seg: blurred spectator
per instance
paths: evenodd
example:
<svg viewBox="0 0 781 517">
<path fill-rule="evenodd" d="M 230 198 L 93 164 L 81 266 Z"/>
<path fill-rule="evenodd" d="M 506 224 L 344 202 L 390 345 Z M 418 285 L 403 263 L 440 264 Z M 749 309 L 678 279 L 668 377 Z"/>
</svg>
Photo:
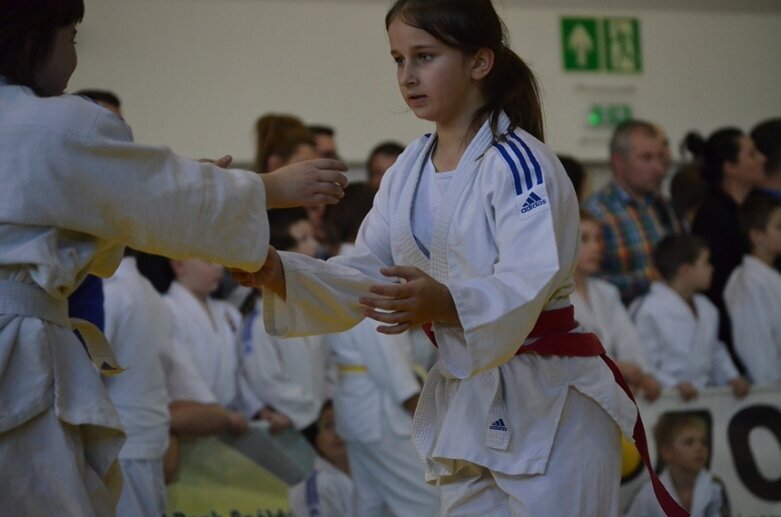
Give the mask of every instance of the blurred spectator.
<svg viewBox="0 0 781 517">
<path fill-rule="evenodd" d="M 708 385 L 730 385 L 736 397 L 743 397 L 750 391 L 747 381 L 740 376 L 724 345 L 717 337 L 718 312 L 710 301 L 699 293 L 709 288 L 713 270 L 707 243 L 698 237 L 690 235 L 668 236 L 660 242 L 654 253 L 654 261 L 663 281 L 654 282 L 649 293 L 635 301 L 631 308 L 638 332 L 643 342 L 652 370 L 664 388 L 676 388 L 685 401 L 697 397 L 698 390 Z"/>
<path fill-rule="evenodd" d="M 757 148 L 766 158 L 765 168 L 766 176 L 762 184 L 762 189 L 774 196 L 781 199 L 781 118 L 776 118 L 767 120 L 757 125 L 751 132 L 751 136 Z"/>
<path fill-rule="evenodd" d="M 345 444 L 335 431 L 333 407 L 331 401 L 325 401 L 317 421 L 305 430 L 304 434 L 317 453 L 313 472 L 303 481 L 291 487 L 287 493 L 293 517 L 351 517 L 355 514 L 353 510 L 353 483 L 351 479 Z"/>
<path fill-rule="evenodd" d="M 781 275 L 773 266 L 781 254 L 781 198 L 775 198 L 763 191 L 751 195 L 742 208 L 741 219 L 750 243 L 751 253 L 744 256 L 741 264 L 733 270 L 726 285 L 724 298 L 732 323 L 733 340 L 735 351 L 745 366 L 749 377 L 755 384 L 781 383 Z"/>
<path fill-rule="evenodd" d="M 381 143 L 374 147 L 370 153 L 366 163 L 367 181 L 375 190 L 379 188 L 382 177 L 389 167 L 395 163 L 396 159 L 404 150 L 404 146 L 396 142 L 387 141 Z"/>
<path fill-rule="evenodd" d="M 268 403 L 269 408 L 290 420 L 293 427 L 300 430 L 312 424 L 318 417 L 322 404 L 331 391 L 327 384 L 326 357 L 322 336 L 280 338 L 266 334 L 260 293 L 256 293 L 258 302 L 242 324 L 240 355 L 241 369 L 255 395 Z M 318 243 L 314 238 L 312 227 L 303 208 L 269 210 L 270 244 L 280 251 L 291 251 L 314 257 Z"/>
<path fill-rule="evenodd" d="M 571 298 L 575 311 L 575 319 L 590 331 L 598 335 L 608 355 L 612 357 L 634 392 L 642 392 L 647 400 L 654 401 L 659 395 L 662 388 L 653 375 L 649 373 L 650 369 L 640 338 L 615 286 L 593 276 L 599 269 L 602 258 L 603 246 L 602 231 L 599 222 L 589 214 L 581 211 L 579 257 L 574 274 L 575 288 Z"/>
<path fill-rule="evenodd" d="M 719 338 L 726 343 L 734 359 L 729 317 L 724 302 L 723 293 L 728 277 L 748 251 L 748 244 L 740 226 L 739 210 L 753 189 L 760 186 L 765 176 L 764 170 L 765 158 L 756 148 L 752 139 L 737 128 L 724 128 L 714 132 L 704 144 L 696 144 L 691 147 L 692 152 L 702 152 L 703 175 L 706 185 L 703 201 L 692 224 L 692 232 L 704 238 L 711 252 L 714 269 L 712 282 L 706 293 L 718 310 L 720 318 Z M 690 142 L 697 142 L 693 137 Z"/>
<path fill-rule="evenodd" d="M 312 135 L 317 153 L 319 157 L 324 158 L 340 159 L 335 138 L 335 131 L 332 127 L 323 125 L 310 125 L 308 129 Z"/>
<path fill-rule="evenodd" d="M 581 203 L 585 198 L 587 179 L 586 171 L 581 163 L 573 157 L 565 155 L 557 155 L 573 185 L 578 199 Z"/>
<path fill-rule="evenodd" d="M 645 293 L 654 277 L 652 254 L 654 246 L 665 236 L 680 233 L 685 230 L 670 202 L 661 195 L 661 186 L 670 166 L 670 153 L 666 136 L 656 125 L 643 121 L 631 120 L 617 126 L 610 143 L 610 161 L 613 172 L 612 181 L 585 201 L 584 208 L 602 223 L 605 242 L 605 253 L 600 276 L 618 287 L 623 301 L 626 305 L 638 295 Z"/>
<path fill-rule="evenodd" d="M 667 413 L 660 418 L 654 429 L 654 437 L 658 453 L 667 468 L 659 477 L 674 499 L 693 517 L 717 517 L 731 515 L 727 494 L 723 483 L 707 470 L 709 451 L 708 431 L 706 422 L 698 416 L 682 413 Z M 635 497 L 626 517 L 664 517 L 664 513 L 657 502 L 650 480 L 640 490 Z"/>
</svg>

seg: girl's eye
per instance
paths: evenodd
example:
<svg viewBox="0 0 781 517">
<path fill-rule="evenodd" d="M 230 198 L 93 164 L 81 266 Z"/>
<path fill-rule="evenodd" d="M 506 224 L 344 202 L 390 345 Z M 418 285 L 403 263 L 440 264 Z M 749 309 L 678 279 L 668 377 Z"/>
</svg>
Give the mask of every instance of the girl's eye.
<svg viewBox="0 0 781 517">
<path fill-rule="evenodd" d="M 404 59 L 399 57 L 395 57 L 397 58 L 394 58 L 394 62 L 396 65 L 397 66 L 402 66 L 404 63 Z"/>
<path fill-rule="evenodd" d="M 430 61 L 433 57 L 433 55 L 428 53 L 422 53 L 418 55 L 418 59 L 421 61 Z"/>
</svg>

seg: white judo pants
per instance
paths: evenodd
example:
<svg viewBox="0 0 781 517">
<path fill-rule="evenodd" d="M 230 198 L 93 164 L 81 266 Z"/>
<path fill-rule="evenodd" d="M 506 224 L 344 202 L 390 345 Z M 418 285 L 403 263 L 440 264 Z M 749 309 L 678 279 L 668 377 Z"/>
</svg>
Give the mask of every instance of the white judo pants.
<svg viewBox="0 0 781 517">
<path fill-rule="evenodd" d="M 370 443 L 347 442 L 348 457 L 354 488 L 354 515 L 364 517 L 376 517 L 386 515 L 401 517 L 433 517 L 439 514 L 439 497 L 436 487 L 426 483 L 423 464 L 416 453 L 410 437 L 399 437 L 391 432 L 385 416 L 383 416 L 382 429 L 383 436 L 380 442 Z"/>
<path fill-rule="evenodd" d="M 621 473 L 621 457 L 620 430 L 612 419 L 595 401 L 570 388 L 564 406 L 546 471 L 543 475 L 505 475 L 475 464 L 467 464 L 452 476 L 443 477 L 439 481 L 441 500 L 441 516 L 541 517 L 545 516 L 568 517 L 615 517 L 619 515 L 619 489 Z"/>
<path fill-rule="evenodd" d="M 113 516 L 122 483 L 122 478 L 118 463 L 114 463 L 104 479 L 92 466 L 91 459 L 93 454 L 101 454 L 104 443 L 111 444 L 117 440 L 118 433 L 112 430 L 90 426 L 75 426 L 59 421 L 52 407 L 17 427 L 0 434 L 0 515 L 32 517 L 64 516 L 97 517 Z"/>
</svg>

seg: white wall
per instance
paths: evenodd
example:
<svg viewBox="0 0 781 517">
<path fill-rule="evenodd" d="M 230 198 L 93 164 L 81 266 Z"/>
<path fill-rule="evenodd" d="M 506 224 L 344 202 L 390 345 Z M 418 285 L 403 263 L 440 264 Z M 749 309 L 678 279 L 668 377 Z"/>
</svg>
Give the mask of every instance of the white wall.
<svg viewBox="0 0 781 517">
<path fill-rule="evenodd" d="M 418 121 L 406 109 L 396 87 L 394 66 L 388 54 L 383 18 L 389 2 L 373 0 L 86 0 L 87 12 L 77 37 L 81 63 L 68 88 L 101 87 L 115 90 L 124 99 L 126 116 L 139 142 L 169 145 L 180 153 L 195 157 L 216 156 L 230 151 L 239 161 L 250 162 L 253 156 L 253 123 L 260 114 L 271 111 L 296 113 L 308 122 L 335 125 L 343 157 L 361 163 L 372 145 L 389 137 L 405 142 L 430 129 L 427 123 Z M 761 118 L 781 115 L 781 69 L 778 51 L 781 46 L 781 9 L 729 9 L 669 10 L 639 7 L 596 10 L 533 2 L 531 7 L 519 7 L 511 0 L 497 2 L 510 29 L 513 47 L 529 61 L 543 85 L 548 141 L 555 149 L 589 160 L 604 160 L 608 131 L 587 129 L 584 118 L 592 102 L 619 101 L 633 105 L 635 115 L 662 123 L 676 144 L 690 127 L 707 132 L 729 123 L 748 129 Z M 566 75 L 561 66 L 559 20 L 561 15 L 610 15 L 640 18 L 645 73 L 639 76 Z"/>
</svg>

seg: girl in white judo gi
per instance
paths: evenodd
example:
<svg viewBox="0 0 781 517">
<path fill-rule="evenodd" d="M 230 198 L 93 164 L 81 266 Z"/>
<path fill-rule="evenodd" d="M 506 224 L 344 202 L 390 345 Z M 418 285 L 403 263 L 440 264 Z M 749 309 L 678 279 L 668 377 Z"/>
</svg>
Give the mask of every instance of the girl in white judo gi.
<svg viewBox="0 0 781 517">
<path fill-rule="evenodd" d="M 710 253 L 706 241 L 692 234 L 666 237 L 659 243 L 654 251 L 655 266 L 664 280 L 652 283 L 650 292 L 634 302 L 630 309 L 642 340 L 653 371 L 665 389 L 676 389 L 684 400 L 696 398 L 699 390 L 709 385 L 718 386 L 730 385 L 736 397 L 744 397 L 750 391 L 747 381 L 741 377 L 724 344 L 718 338 L 718 310 L 702 292 L 710 286 L 713 269 L 710 263 Z"/>
<path fill-rule="evenodd" d="M 751 253 L 744 256 L 742 262 L 732 273 L 727 282 L 724 294 L 725 303 L 732 322 L 733 342 L 736 352 L 745 366 L 750 380 L 756 384 L 781 384 L 781 305 L 781 275 L 773 265 L 781 254 L 781 201 L 766 194 L 756 194 L 749 199 L 742 209 L 742 219 L 751 247 Z"/>
<path fill-rule="evenodd" d="M 367 316 L 384 323 L 378 330 L 394 335 L 430 322 L 441 355 L 423 389 L 413 425 L 413 441 L 426 466 L 426 479 L 439 484 L 442 513 L 451 515 L 617 515 L 620 468 L 620 433 L 639 436 L 636 406 L 615 379 L 620 375 L 593 334 L 578 332 L 569 300 L 578 241 L 578 206 L 572 186 L 556 156 L 542 143 L 542 119 L 536 84 L 530 69 L 506 44 L 503 25 L 489 0 L 398 0 L 385 17 L 392 55 L 403 99 L 418 118 L 436 123 L 436 134 L 413 141 L 384 176 L 373 207 L 363 223 L 353 254 L 323 262 L 271 250 L 266 265 L 257 275 L 236 275 L 239 282 L 265 284 L 264 311 L 267 331 L 283 335 L 336 332 L 351 327 Z M 659 485 L 659 491 L 666 504 L 675 505 Z"/>
<path fill-rule="evenodd" d="M 617 365 L 635 393 L 642 392 L 647 400 L 652 401 L 658 397 L 661 391 L 661 385 L 652 374 L 643 347 L 642 342 L 628 313 L 621 300 L 619 291 L 614 285 L 593 276 L 599 270 L 602 259 L 604 244 L 601 225 L 597 219 L 585 212 L 581 212 L 580 226 L 581 234 L 579 257 L 574 273 L 575 289 L 572 296 L 572 302 L 575 312 L 575 317 L 580 324 L 598 335 L 608 355 L 615 359 Z"/>
<path fill-rule="evenodd" d="M 0 509 L 7 515 L 112 515 L 121 483 L 116 458 L 123 441 L 122 425 L 86 352 L 73 333 L 67 314 L 67 298 L 89 272 L 109 277 L 121 261 L 124 245 L 173 257 L 199 256 L 249 271 L 259 269 L 267 254 L 266 207 L 337 201 L 345 181 L 339 161 L 313 161 L 262 178 L 245 171 L 226 171 L 214 165 L 183 159 L 166 148 L 133 144 L 129 127 L 109 110 L 82 98 L 62 95 L 76 64 L 75 42 L 76 24 L 84 14 L 83 0 L 0 0 L 0 223 L 0 465 Z M 93 351 L 100 334 L 87 331 Z M 99 367 L 108 366 L 95 356 Z"/>
<path fill-rule="evenodd" d="M 653 431 L 658 453 L 665 465 L 665 469 L 660 478 L 676 500 L 694 517 L 723 517 L 731 515 L 727 496 L 723 483 L 712 475 L 706 468 L 709 454 L 709 448 L 706 423 L 699 416 L 683 413 L 667 413 L 660 418 Z M 646 482 L 636 494 L 625 517 L 665 517 L 663 513 L 656 502 L 650 482 Z"/>
</svg>

